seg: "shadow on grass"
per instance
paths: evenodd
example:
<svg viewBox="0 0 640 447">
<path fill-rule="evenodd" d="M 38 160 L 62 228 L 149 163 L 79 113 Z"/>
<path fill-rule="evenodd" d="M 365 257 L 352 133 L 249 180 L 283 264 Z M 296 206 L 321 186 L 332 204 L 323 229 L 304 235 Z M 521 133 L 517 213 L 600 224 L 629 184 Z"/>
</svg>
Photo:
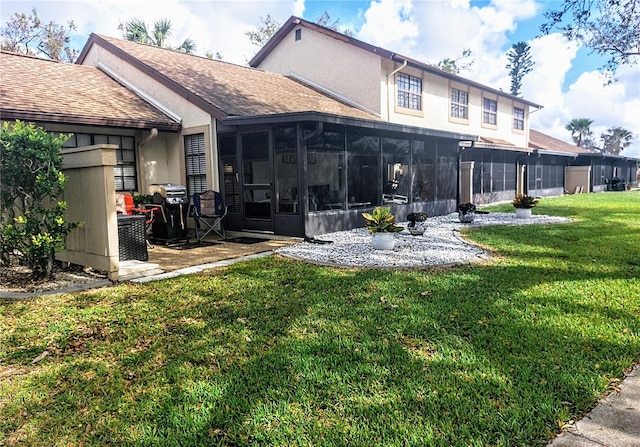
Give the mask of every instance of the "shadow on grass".
<svg viewBox="0 0 640 447">
<path fill-rule="evenodd" d="M 4 432 L 38 441 L 54 434 L 56 439 L 93 445 L 412 445 L 543 446 L 562 423 L 588 410 L 609 384 L 640 356 L 640 285 L 634 255 L 604 248 L 611 234 L 604 219 L 565 225 L 521 229 L 487 228 L 470 236 L 498 248 L 505 257 L 491 264 L 420 271 L 339 270 L 274 258 L 241 263 L 209 274 L 69 296 L 61 304 L 52 303 L 40 332 L 43 346 L 56 345 L 61 357 L 44 359 L 42 368 L 28 366 L 35 349 L 17 335 L 5 339 L 10 347 L 1 363 L 35 371 L 14 377 L 25 394 L 4 405 Z M 618 251 L 636 247 L 632 239 L 613 237 Z M 24 308 L 14 308 L 17 319 L 25 316 Z"/>
</svg>

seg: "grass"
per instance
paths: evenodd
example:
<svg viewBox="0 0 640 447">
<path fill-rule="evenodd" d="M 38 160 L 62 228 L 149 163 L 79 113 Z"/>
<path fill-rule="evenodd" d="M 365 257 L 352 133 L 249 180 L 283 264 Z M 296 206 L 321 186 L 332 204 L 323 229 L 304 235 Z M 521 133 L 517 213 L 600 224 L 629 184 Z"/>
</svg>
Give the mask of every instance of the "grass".
<svg viewBox="0 0 640 447">
<path fill-rule="evenodd" d="M 33 301 L 0 303 L 0 445 L 95 446 L 233 446 L 256 445 L 301 446 L 543 446 L 568 421 L 586 413 L 604 393 L 614 388 L 626 370 L 640 358 L 640 191 L 569 196 L 542 200 L 533 213 L 569 216 L 577 220 L 570 224 L 484 228 L 470 233 L 468 237 L 494 250 L 493 261 L 480 265 L 421 271 L 387 271 L 322 268 L 275 257 L 253 260 L 204 274 L 139 285 L 128 284 L 81 293 L 41 297 Z M 509 204 L 490 209 L 514 211 Z M 31 364 L 46 349 L 49 355 Z"/>
</svg>

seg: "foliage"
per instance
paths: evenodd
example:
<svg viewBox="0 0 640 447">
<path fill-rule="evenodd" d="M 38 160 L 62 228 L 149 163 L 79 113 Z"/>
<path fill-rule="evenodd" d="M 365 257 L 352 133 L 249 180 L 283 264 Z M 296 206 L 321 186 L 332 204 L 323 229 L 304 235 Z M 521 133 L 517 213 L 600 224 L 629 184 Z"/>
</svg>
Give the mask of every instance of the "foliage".
<svg viewBox="0 0 640 447">
<path fill-rule="evenodd" d="M 403 230 L 403 227 L 395 225 L 395 216 L 390 212 L 390 208 L 378 206 L 371 213 L 363 212 L 362 215 L 366 222 L 366 227 L 371 233 L 384 232 L 398 232 Z"/>
<path fill-rule="evenodd" d="M 77 224 L 65 222 L 66 203 L 57 199 L 64 191 L 66 179 L 61 170 L 62 166 L 61 148 L 69 136 L 55 136 L 33 125 L 18 121 L 11 127 L 7 121 L 3 123 L 0 135 L 0 177 L 2 181 L 2 188 L 0 192 L 0 263 L 11 264 L 16 256 L 21 263 L 31 268 L 35 276 L 41 277 L 51 275 L 55 253 L 64 247 L 64 238 Z"/>
<path fill-rule="evenodd" d="M 539 200 L 532 196 L 527 195 L 523 194 L 517 194 L 511 203 L 516 208 L 521 208 L 526 209 L 535 207 L 539 202 Z"/>
<path fill-rule="evenodd" d="M 614 126 L 607 129 L 607 133 L 602 133 L 601 138 L 603 142 L 603 147 L 602 151 L 605 153 L 619 155 L 621 151 L 630 146 L 634 135 L 628 130 L 621 127 Z"/>
<path fill-rule="evenodd" d="M 472 53 L 470 49 L 464 49 L 461 55 L 454 59 L 450 58 L 446 58 L 439 61 L 435 66 L 440 69 L 449 73 L 455 74 L 459 74 L 464 71 L 469 71 L 473 65 L 475 61 L 474 59 L 470 59 Z"/>
<path fill-rule="evenodd" d="M 283 25 L 276 20 L 268 13 L 266 17 L 260 17 L 260 21 L 255 30 L 247 31 L 244 33 L 252 44 L 259 47 L 263 47 L 278 30 Z"/>
<path fill-rule="evenodd" d="M 148 204 L 152 203 L 152 200 L 153 196 L 148 194 L 132 194 L 133 199 L 135 207 L 136 206 L 138 206 L 142 204 Z"/>
<path fill-rule="evenodd" d="M 121 22 L 118 27 L 125 39 L 131 41 L 156 46 L 162 48 L 177 50 L 189 54 L 195 53 L 196 45 L 195 41 L 190 38 L 185 39 L 178 47 L 174 47 L 168 44 L 167 40 L 172 34 L 172 24 L 170 20 L 166 18 L 162 18 L 155 22 L 152 30 L 150 30 L 145 22 L 137 18 L 133 18 L 123 23 Z"/>
<path fill-rule="evenodd" d="M 531 58 L 530 51 L 530 47 L 528 43 L 522 41 L 512 45 L 512 47 L 507 55 L 509 62 L 505 67 L 510 70 L 509 75 L 511 78 L 511 94 L 519 97 L 522 86 L 522 80 L 524 76 L 532 71 L 534 64 Z"/>
<path fill-rule="evenodd" d="M 2 38 L 1 46 L 2 50 L 25 54 L 37 55 L 41 54 L 51 59 L 60 61 L 73 62 L 78 55 L 78 51 L 70 46 L 70 38 L 69 34 L 77 29 L 73 21 L 68 21 L 66 29 L 63 25 L 58 24 L 53 21 L 45 24 L 38 16 L 35 7 L 30 14 L 20 13 L 15 13 L 1 30 Z"/>
<path fill-rule="evenodd" d="M 350 37 L 354 37 L 355 33 L 351 29 L 347 28 L 342 28 L 341 30 L 340 23 L 340 19 L 335 19 L 332 23 L 330 15 L 328 11 L 324 11 L 316 20 L 317 24 L 324 27 L 340 33 Z"/>
<path fill-rule="evenodd" d="M 573 118 L 565 127 L 565 129 L 571 132 L 571 137 L 578 147 L 583 147 L 584 140 L 591 136 L 592 132 L 590 129 L 591 124 L 593 124 L 593 120 L 586 118 Z"/>
<path fill-rule="evenodd" d="M 581 417 L 617 385 L 640 351 L 640 237 L 640 191 L 570 195 L 548 199 L 539 205 L 543 213 L 575 218 L 570 224 L 483 227 L 464 234 L 497 254 L 486 263 L 425 271 L 346 269 L 322 267 L 271 256 L 197 274 L 141 284 L 128 283 L 87 292 L 44 296 L 33 300 L 4 302 L 0 318 L 0 438 L 8 445 L 53 446 L 70 445 L 183 446 L 346 446 L 543 446 L 570 421 Z M 509 203 L 491 209 L 509 210 Z"/>
<path fill-rule="evenodd" d="M 477 208 L 475 204 L 471 203 L 465 203 L 458 205 L 458 209 L 457 207 L 458 212 L 463 214 L 464 215 L 475 212 Z"/>
<path fill-rule="evenodd" d="M 426 213 L 420 212 L 413 212 L 408 214 L 406 218 L 409 222 L 413 223 L 418 222 L 423 222 L 427 220 L 428 216 Z"/>
<path fill-rule="evenodd" d="M 261 48 L 275 35 L 277 31 L 281 28 L 282 24 L 275 19 L 269 14 L 265 17 L 260 17 L 260 21 L 254 30 L 247 31 L 243 34 L 248 37 L 251 44 Z M 340 29 L 340 19 L 336 19 L 332 21 L 329 13 L 325 11 L 317 18 L 316 23 L 321 26 L 343 34 L 348 36 L 353 37 L 354 33 L 351 29 L 347 28 Z"/>
<path fill-rule="evenodd" d="M 597 54 L 609 58 L 603 69 L 615 71 L 619 65 L 632 65 L 637 63 L 637 58 L 640 54 L 640 0 L 564 0 L 558 9 L 551 9 L 544 13 L 546 21 L 539 29 L 546 35 L 556 29 L 560 31 L 570 40 L 578 42 L 593 50 Z"/>
</svg>

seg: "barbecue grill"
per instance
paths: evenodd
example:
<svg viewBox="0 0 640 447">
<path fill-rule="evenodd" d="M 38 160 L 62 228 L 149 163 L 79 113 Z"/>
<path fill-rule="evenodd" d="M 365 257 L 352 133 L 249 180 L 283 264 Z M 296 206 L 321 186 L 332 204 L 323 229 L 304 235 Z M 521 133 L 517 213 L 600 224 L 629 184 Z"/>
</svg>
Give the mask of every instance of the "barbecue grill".
<svg viewBox="0 0 640 447">
<path fill-rule="evenodd" d="M 152 233 L 154 242 L 170 244 L 182 241 L 188 241 L 187 215 L 189 206 L 189 200 L 185 186 L 168 183 L 162 184 L 153 184 L 149 186 L 149 192 L 153 197 L 153 203 L 160 206 L 160 211 L 155 214 L 155 219 L 152 225 Z"/>
</svg>

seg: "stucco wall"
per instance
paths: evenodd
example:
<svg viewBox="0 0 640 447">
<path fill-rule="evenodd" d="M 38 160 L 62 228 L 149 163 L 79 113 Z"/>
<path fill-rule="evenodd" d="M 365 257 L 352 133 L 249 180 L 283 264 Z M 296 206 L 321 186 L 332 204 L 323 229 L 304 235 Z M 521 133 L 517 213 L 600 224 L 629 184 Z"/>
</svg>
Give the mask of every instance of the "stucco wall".
<svg viewBox="0 0 640 447">
<path fill-rule="evenodd" d="M 370 53 L 357 49 L 351 45 L 316 32 L 310 29 L 297 27 L 301 32 L 301 40 L 295 41 L 295 29 L 291 31 L 257 68 L 286 75 L 293 73 L 340 94 L 372 111 L 379 113 L 381 101 L 379 84 L 380 68 L 380 58 Z"/>
<path fill-rule="evenodd" d="M 383 89 L 383 94 L 389 102 L 389 114 L 391 122 L 408 125 L 482 136 L 489 138 L 505 140 L 519 147 L 527 147 L 528 111 L 528 106 L 521 103 L 514 104 L 513 100 L 475 88 L 465 84 L 450 81 L 449 79 L 409 67 L 403 68 L 399 71 L 422 79 L 423 91 L 422 101 L 423 109 L 421 113 L 396 107 L 396 76 L 387 76 L 400 66 L 389 61 L 384 61 L 381 82 Z M 450 119 L 450 91 L 452 87 L 468 92 L 469 97 L 468 120 L 463 123 L 455 122 Z M 484 96 L 493 99 L 497 99 L 498 106 L 497 117 L 497 128 L 488 127 L 482 123 L 483 101 Z M 513 105 L 525 109 L 525 131 L 513 131 Z M 384 103 L 385 116 L 387 107 Z"/>
</svg>

